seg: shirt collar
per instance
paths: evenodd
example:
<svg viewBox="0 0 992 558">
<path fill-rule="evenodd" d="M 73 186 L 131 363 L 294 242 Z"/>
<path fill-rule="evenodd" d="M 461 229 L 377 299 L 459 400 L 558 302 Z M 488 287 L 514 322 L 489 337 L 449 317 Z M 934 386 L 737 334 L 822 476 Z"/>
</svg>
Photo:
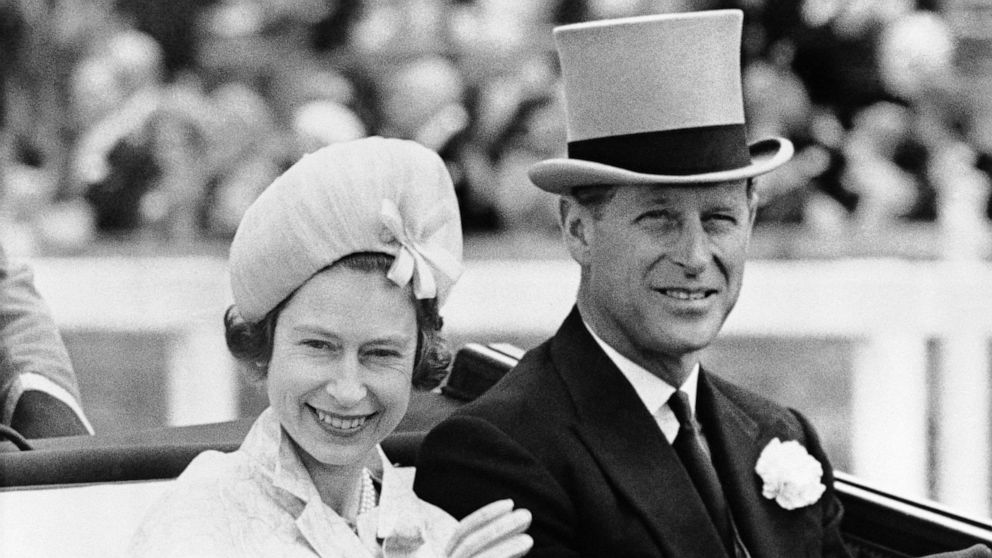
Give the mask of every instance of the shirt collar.
<svg viewBox="0 0 992 558">
<path fill-rule="evenodd" d="M 653 416 L 657 414 L 660 408 L 667 404 L 668 399 L 674 394 L 676 388 L 623 355 L 599 337 L 593 330 L 588 323 L 583 320 L 583 324 L 597 343 L 630 383 L 647 409 Z M 693 415 L 695 415 L 697 389 L 700 367 L 697 361 L 692 371 L 683 384 L 679 388 L 687 394 Z"/>
</svg>

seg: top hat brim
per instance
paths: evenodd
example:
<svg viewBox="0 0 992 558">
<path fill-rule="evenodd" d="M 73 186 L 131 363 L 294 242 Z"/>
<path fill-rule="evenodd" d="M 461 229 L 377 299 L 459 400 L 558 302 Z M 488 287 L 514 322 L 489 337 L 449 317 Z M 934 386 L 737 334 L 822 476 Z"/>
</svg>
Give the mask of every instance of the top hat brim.
<svg viewBox="0 0 992 558">
<path fill-rule="evenodd" d="M 751 178 L 771 171 L 789 161 L 795 152 L 791 142 L 784 138 L 768 138 L 753 143 L 748 146 L 751 164 L 739 168 L 695 174 L 675 175 L 641 173 L 605 164 L 577 159 L 565 158 L 548 159 L 532 165 L 527 172 L 531 181 L 541 189 L 554 194 L 567 194 L 573 187 L 597 185 L 629 185 L 644 184 L 689 185 L 724 182 Z"/>
</svg>

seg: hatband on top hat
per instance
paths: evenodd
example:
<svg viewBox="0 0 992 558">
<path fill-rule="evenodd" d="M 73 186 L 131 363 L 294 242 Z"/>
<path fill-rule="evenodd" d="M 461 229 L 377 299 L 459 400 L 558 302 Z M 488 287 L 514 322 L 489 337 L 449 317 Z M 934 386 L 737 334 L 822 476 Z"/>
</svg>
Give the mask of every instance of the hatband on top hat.
<svg viewBox="0 0 992 558">
<path fill-rule="evenodd" d="M 568 157 L 544 160 L 529 168 L 530 179 L 543 190 L 560 195 L 577 186 L 608 184 L 696 184 L 749 178 L 771 171 L 792 158 L 793 146 L 786 138 L 769 138 L 747 145 L 740 66 L 740 50 L 743 13 L 738 10 L 714 10 L 699 12 L 653 15 L 580 23 L 556 27 L 554 33 L 564 86 L 568 150 Z"/>
</svg>

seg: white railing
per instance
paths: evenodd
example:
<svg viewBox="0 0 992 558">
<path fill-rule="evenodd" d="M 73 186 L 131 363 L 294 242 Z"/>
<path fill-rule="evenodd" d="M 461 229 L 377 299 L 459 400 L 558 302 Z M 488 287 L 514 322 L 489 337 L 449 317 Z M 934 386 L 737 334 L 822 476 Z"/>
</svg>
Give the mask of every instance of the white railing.
<svg viewBox="0 0 992 558">
<path fill-rule="evenodd" d="M 987 514 L 992 500 L 990 492 L 990 341 L 992 337 L 992 265 L 986 263 L 874 260 L 753 261 L 749 265 L 740 302 L 725 327 L 725 335 L 755 335 L 794 338 L 840 337 L 854 341 L 850 442 L 853 473 L 872 482 L 912 496 L 929 496 L 971 512 Z M 224 348 L 220 317 L 230 300 L 224 260 L 212 257 L 40 258 L 32 261 L 38 287 L 51 306 L 57 322 L 66 330 L 150 331 L 171 333 L 174 340 L 166 395 L 169 423 L 179 425 L 230 419 L 237 415 L 237 373 Z M 578 281 L 578 268 L 570 261 L 515 261 L 470 261 L 444 312 L 450 336 L 491 340 L 508 334 L 550 336 L 571 307 Z M 928 344 L 933 339 L 941 344 L 935 377 L 928 377 Z M 936 437 L 929 435 L 930 416 L 936 422 Z M 931 385 L 940 387 L 937 397 L 930 396 Z M 932 464 L 931 447 L 939 458 Z"/>
</svg>

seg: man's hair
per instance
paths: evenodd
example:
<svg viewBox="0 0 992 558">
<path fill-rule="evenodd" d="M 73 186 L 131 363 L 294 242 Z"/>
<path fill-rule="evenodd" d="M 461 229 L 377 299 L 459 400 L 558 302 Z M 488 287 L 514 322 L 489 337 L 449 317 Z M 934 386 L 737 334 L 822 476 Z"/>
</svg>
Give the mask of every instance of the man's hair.
<svg viewBox="0 0 992 558">
<path fill-rule="evenodd" d="M 580 205 L 590 211 L 594 219 L 600 220 L 607 204 L 612 200 L 616 193 L 618 185 L 609 185 L 602 184 L 574 187 L 568 195 Z M 748 178 L 746 182 L 746 193 L 749 203 L 753 203 L 756 201 L 755 178 Z"/>
<path fill-rule="evenodd" d="M 225 313 L 224 319 L 226 343 L 232 355 L 247 365 L 247 372 L 253 381 L 266 378 L 268 363 L 271 359 L 275 332 L 279 315 L 293 296 L 294 291 L 257 322 L 248 322 L 242 318 L 235 305 L 230 306 Z M 439 385 L 447 373 L 452 357 L 441 331 L 443 323 L 436 298 L 428 299 L 414 299 L 418 337 L 412 382 L 415 387 L 422 389 L 431 389 Z M 386 274 L 394 259 L 391 255 L 375 252 L 353 253 L 340 259 L 321 271 L 340 265 L 346 268 L 361 272 Z"/>
</svg>

